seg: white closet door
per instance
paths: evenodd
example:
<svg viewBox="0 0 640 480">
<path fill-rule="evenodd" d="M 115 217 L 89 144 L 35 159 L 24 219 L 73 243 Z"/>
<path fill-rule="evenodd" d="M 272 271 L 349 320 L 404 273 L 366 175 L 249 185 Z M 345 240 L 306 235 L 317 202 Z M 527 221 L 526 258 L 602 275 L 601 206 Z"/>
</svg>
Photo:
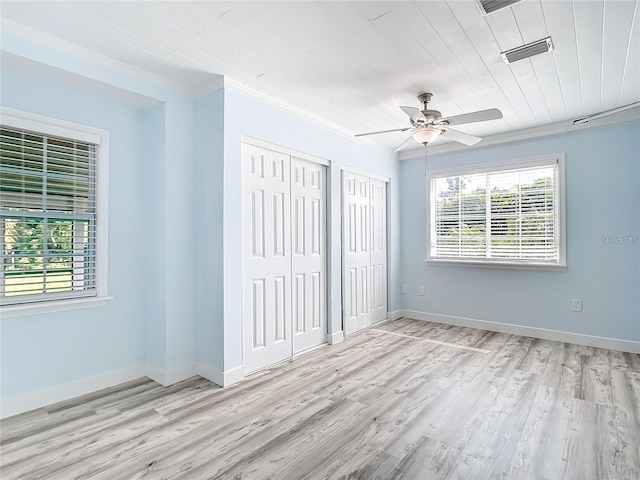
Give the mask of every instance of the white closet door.
<svg viewBox="0 0 640 480">
<path fill-rule="evenodd" d="M 291 321 L 290 177 L 290 156 L 245 144 L 242 151 L 242 164 L 244 180 L 243 207 L 243 253 L 244 263 L 243 294 L 244 362 L 245 374 L 289 358 L 292 354 Z"/>
<path fill-rule="evenodd" d="M 293 157 L 291 163 L 291 177 L 292 289 L 293 352 L 297 353 L 326 342 L 326 254 L 326 230 L 325 166 Z"/>
<path fill-rule="evenodd" d="M 370 185 L 368 177 L 349 172 L 343 170 L 343 210 L 342 214 L 343 222 L 342 240 L 343 250 L 343 327 L 347 335 L 371 325 L 371 317 L 370 308 L 371 302 L 369 290 L 370 285 L 370 270 L 369 189 Z"/>
<path fill-rule="evenodd" d="M 370 185 L 371 243 L 370 242 L 371 264 L 371 316 L 372 324 L 386 319 L 387 315 L 387 237 L 386 214 L 386 182 L 371 178 Z"/>
</svg>

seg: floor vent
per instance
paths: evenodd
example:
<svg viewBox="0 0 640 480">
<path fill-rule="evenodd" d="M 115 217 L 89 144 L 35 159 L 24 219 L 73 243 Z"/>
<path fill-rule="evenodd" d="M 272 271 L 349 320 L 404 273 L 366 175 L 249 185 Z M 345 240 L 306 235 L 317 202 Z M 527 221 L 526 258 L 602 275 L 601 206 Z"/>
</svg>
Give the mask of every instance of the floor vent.
<svg viewBox="0 0 640 480">
<path fill-rule="evenodd" d="M 546 37 L 546 38 L 515 48 L 502 52 L 501 55 L 506 63 L 508 64 L 543 53 L 548 52 L 553 50 L 553 46 L 551 37 Z"/>
</svg>

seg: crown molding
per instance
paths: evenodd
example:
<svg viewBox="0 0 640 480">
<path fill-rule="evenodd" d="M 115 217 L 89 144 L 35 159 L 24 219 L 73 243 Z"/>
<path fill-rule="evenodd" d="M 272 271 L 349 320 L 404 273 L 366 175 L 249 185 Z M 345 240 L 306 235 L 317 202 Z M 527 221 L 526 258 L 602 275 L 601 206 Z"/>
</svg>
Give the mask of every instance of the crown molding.
<svg viewBox="0 0 640 480">
<path fill-rule="evenodd" d="M 179 82 L 134 66 L 103 54 L 98 53 L 90 49 L 49 34 L 12 20 L 2 18 L 1 29 L 3 35 L 13 36 L 18 39 L 29 41 L 38 46 L 50 48 L 79 60 L 98 66 L 106 68 L 115 72 L 147 82 L 163 88 L 192 98 L 198 94 L 197 89 Z M 20 55 L 20 53 L 7 50 L 11 54 Z M 43 59 L 31 59 L 45 63 Z"/>
<path fill-rule="evenodd" d="M 225 87 L 240 94 L 247 96 L 253 99 L 318 126 L 326 129 L 342 136 L 352 141 L 357 141 L 362 144 L 387 154 L 393 154 L 392 150 L 374 143 L 353 137 L 353 132 L 334 123 L 328 121 L 307 111 L 275 97 L 264 93 L 237 81 L 225 75 L 224 79 Z"/>
<path fill-rule="evenodd" d="M 426 148 L 429 155 L 435 155 L 460 151 L 467 151 L 507 143 L 571 132 L 617 124 L 629 123 L 640 121 L 640 106 L 621 112 L 593 120 L 583 124 L 573 124 L 573 119 L 540 126 L 512 131 L 488 136 L 474 146 L 468 146 L 455 142 L 449 142 Z M 409 160 L 424 157 L 425 152 L 423 147 L 399 152 L 397 158 L 401 160 Z"/>
</svg>

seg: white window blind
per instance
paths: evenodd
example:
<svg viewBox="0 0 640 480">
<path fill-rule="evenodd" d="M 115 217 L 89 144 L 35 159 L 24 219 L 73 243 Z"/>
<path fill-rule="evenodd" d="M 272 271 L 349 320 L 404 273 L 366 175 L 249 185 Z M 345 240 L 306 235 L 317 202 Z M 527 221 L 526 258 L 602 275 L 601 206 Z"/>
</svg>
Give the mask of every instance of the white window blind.
<svg viewBox="0 0 640 480">
<path fill-rule="evenodd" d="M 96 277 L 96 191 L 98 148 L 96 144 L 38 133 L 6 126 L 0 126 L 0 237 L 2 241 L 2 262 L 0 274 L 0 299 L 2 304 L 14 304 L 97 295 Z"/>
<path fill-rule="evenodd" d="M 476 169 L 433 172 L 429 175 L 430 205 L 429 259 L 492 263 L 560 265 L 564 263 L 560 170 L 559 159 L 555 157 L 532 161 L 526 161 Z"/>
</svg>

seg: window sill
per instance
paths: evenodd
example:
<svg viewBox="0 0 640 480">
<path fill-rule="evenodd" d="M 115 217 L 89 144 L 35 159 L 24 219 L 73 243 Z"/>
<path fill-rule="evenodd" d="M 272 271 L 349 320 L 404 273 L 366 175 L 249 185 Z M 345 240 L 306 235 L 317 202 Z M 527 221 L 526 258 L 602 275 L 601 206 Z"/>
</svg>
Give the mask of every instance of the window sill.
<svg viewBox="0 0 640 480">
<path fill-rule="evenodd" d="M 88 308 L 101 307 L 105 306 L 114 297 L 91 297 L 87 298 L 83 298 L 64 300 L 60 300 L 40 302 L 36 302 L 29 304 L 11 305 L 7 305 L 0 307 L 0 318 L 4 319 L 17 317 L 53 313 Z"/>
<path fill-rule="evenodd" d="M 452 266 L 461 267 L 483 268 L 506 269 L 529 270 L 560 271 L 567 271 L 567 264 L 528 263 L 528 264 L 512 262 L 492 262 L 457 260 L 426 259 L 425 263 L 432 265 Z"/>
</svg>

